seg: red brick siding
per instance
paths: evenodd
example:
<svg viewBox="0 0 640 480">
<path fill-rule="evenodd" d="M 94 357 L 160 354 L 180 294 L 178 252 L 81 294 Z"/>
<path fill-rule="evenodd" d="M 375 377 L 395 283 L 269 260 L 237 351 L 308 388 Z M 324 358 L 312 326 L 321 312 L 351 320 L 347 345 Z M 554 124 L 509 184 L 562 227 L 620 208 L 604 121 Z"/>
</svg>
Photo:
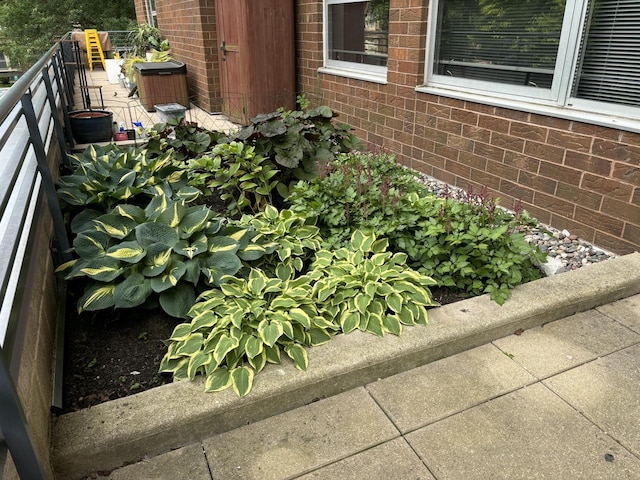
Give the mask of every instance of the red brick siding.
<svg viewBox="0 0 640 480">
<path fill-rule="evenodd" d="M 631 252 L 640 248 L 640 135 L 574 121 L 549 117 L 416 92 L 415 87 L 423 82 L 428 0 L 391 0 L 388 72 L 386 85 L 318 73 L 317 69 L 322 66 L 322 0 L 296 0 L 297 24 L 297 67 L 298 89 L 315 103 L 325 103 L 340 114 L 340 120 L 350 124 L 366 143 L 378 145 L 395 154 L 403 163 L 456 186 L 480 188 L 484 185 L 494 194 L 502 198 L 502 206 L 511 207 L 519 200 L 537 218 L 558 228 L 566 228 L 591 242 L 619 253 Z"/>
</svg>

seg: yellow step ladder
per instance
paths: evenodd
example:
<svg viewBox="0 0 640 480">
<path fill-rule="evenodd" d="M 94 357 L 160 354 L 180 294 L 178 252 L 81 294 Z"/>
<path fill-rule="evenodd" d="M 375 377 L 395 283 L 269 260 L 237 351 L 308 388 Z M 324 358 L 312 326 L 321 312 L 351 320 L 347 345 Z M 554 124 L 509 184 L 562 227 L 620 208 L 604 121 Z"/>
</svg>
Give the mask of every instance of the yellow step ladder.
<svg viewBox="0 0 640 480">
<path fill-rule="evenodd" d="M 106 67 L 104 55 L 101 45 L 97 29 L 86 29 L 85 32 L 85 36 L 87 51 L 87 55 L 90 71 L 92 71 L 94 61 L 96 64 L 99 60 L 104 70 L 106 71 Z"/>
</svg>

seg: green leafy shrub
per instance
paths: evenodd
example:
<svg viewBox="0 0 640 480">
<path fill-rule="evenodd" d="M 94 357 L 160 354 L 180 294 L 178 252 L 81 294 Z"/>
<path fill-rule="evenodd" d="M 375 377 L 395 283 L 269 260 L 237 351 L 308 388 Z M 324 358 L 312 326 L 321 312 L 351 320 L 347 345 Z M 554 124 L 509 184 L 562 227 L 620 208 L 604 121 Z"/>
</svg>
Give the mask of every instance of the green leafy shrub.
<svg viewBox="0 0 640 480">
<path fill-rule="evenodd" d="M 317 175 L 317 162 L 330 162 L 339 153 L 347 152 L 359 146 L 357 138 L 350 132 L 351 128 L 347 124 L 333 122 L 334 113 L 327 105 L 305 111 L 277 112 L 259 115 L 252 120 L 252 124 L 240 130 L 232 139 L 254 146 L 256 153 L 271 160 L 281 171 L 278 180 L 281 182 L 278 187 L 281 195 L 286 196 L 286 186 L 292 179 L 310 179 Z"/>
<path fill-rule="evenodd" d="M 189 313 L 192 322 L 178 325 L 171 336 L 168 351 L 161 363 L 160 371 L 172 373 L 175 379 L 194 378 L 198 373 L 206 376 L 205 391 L 219 391 L 231 386 L 239 396 L 246 395 L 251 389 L 255 373 L 260 372 L 267 363 L 280 363 L 282 350 L 291 358 L 298 369 L 307 370 L 308 358 L 305 348 L 327 342 L 340 330 L 346 333 L 358 329 L 380 335 L 386 332 L 399 335 L 403 325 L 425 324 L 427 320 L 426 306 L 433 305 L 428 288 L 434 281 L 406 267 L 406 255 L 386 252 L 386 240 L 376 241 L 375 236 L 355 231 L 349 246 L 334 252 L 322 250 L 317 253 L 308 275 L 295 277 L 295 272 L 283 264 L 276 267 L 276 276 L 272 277 L 257 269 L 252 269 L 247 279 L 229 277 L 217 288 L 204 292 Z"/>
<path fill-rule="evenodd" d="M 226 138 L 225 134 L 221 132 L 207 130 L 192 123 L 186 122 L 184 118 L 172 117 L 164 123 L 157 124 L 148 130 L 149 141 L 147 147 L 151 155 L 159 155 L 173 149 L 174 154 L 174 159 L 178 161 L 186 161 L 194 158 L 202 154 L 208 150 L 220 140 Z"/>
<path fill-rule="evenodd" d="M 83 153 L 69 156 L 74 169 L 73 174 L 59 177 L 57 192 L 63 207 L 69 210 L 77 211 L 89 206 L 104 213 L 117 204 L 128 203 L 143 205 L 152 197 L 158 194 L 159 189 L 165 192 L 170 192 L 170 196 L 187 201 L 193 201 L 201 195 L 200 190 L 187 184 L 186 174 L 172 164 L 171 151 L 159 156 L 152 156 L 147 149 L 122 149 L 113 144 L 103 147 L 91 145 Z"/>
<path fill-rule="evenodd" d="M 84 293 L 78 302 L 78 311 L 111 308 L 129 308 L 148 303 L 157 298 L 164 311 L 175 317 L 184 317 L 195 301 L 198 285 L 202 278 L 207 285 L 219 285 L 225 275 L 235 275 L 242 267 L 241 258 L 246 254 L 250 259 L 268 251 L 261 246 L 256 254 L 250 242 L 252 233 L 249 227 L 225 226 L 226 219 L 214 217 L 213 212 L 203 205 L 189 207 L 164 195 L 158 195 L 149 202 L 145 209 L 131 205 L 118 205 L 106 215 L 88 216 L 74 225 L 77 234 L 72 244 L 79 258 L 62 265 L 58 270 L 66 272 L 67 280 L 86 276 L 89 280 Z"/>
<path fill-rule="evenodd" d="M 190 185 L 211 190 L 214 194 L 218 194 L 222 200 L 227 202 L 227 209 L 230 216 L 236 216 L 248 210 L 253 213 L 259 212 L 272 203 L 272 191 L 279 182 L 273 179 L 278 173 L 270 161 L 255 153 L 255 148 L 233 141 L 216 145 L 209 153 L 198 158 L 189 160 L 186 164 Z"/>
<path fill-rule="evenodd" d="M 475 295 L 490 293 L 492 299 L 501 304 L 506 300 L 514 286 L 540 277 L 540 271 L 534 264 L 544 260 L 544 255 L 538 248 L 527 243 L 522 232 L 533 221 L 524 211 L 514 216 L 502 208 L 484 192 L 477 194 L 469 193 L 461 202 L 450 198 L 438 198 L 426 192 L 417 180 L 401 169 L 394 169 L 390 159 L 384 156 L 374 159 L 357 154 L 340 157 L 330 166 L 326 174 L 310 182 L 298 182 L 288 199 L 292 209 L 317 218 L 322 237 L 334 248 L 345 244 L 347 235 L 357 229 L 372 231 L 388 238 L 392 251 L 408 253 L 410 266 L 437 280 L 438 284 Z"/>
</svg>

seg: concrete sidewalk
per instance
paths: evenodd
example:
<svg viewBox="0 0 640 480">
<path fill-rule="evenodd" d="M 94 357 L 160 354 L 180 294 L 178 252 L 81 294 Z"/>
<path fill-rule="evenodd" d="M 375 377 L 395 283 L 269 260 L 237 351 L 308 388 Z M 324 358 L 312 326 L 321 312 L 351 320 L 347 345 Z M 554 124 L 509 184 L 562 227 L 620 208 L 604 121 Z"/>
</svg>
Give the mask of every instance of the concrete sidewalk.
<svg viewBox="0 0 640 480">
<path fill-rule="evenodd" d="M 202 381 L 174 383 L 56 418 L 53 431 L 53 458 L 58 479 L 75 480 L 95 471 L 101 474 L 92 478 L 187 479 L 352 478 L 356 479 L 479 478 L 640 478 L 640 254 L 636 253 L 517 287 L 502 308 L 483 296 L 432 309 L 428 327 L 407 327 L 402 336 L 380 338 L 360 332 L 337 336 L 331 342 L 309 350 L 309 371 L 301 373 L 288 363 L 268 366 L 256 379 L 252 393 L 240 399 L 230 389 L 216 394 L 204 394 Z"/>
<path fill-rule="evenodd" d="M 571 316 L 378 381 L 138 463 L 111 472 L 110 479 L 256 479 L 434 479 L 640 479 L 640 295 L 634 296 Z"/>
</svg>

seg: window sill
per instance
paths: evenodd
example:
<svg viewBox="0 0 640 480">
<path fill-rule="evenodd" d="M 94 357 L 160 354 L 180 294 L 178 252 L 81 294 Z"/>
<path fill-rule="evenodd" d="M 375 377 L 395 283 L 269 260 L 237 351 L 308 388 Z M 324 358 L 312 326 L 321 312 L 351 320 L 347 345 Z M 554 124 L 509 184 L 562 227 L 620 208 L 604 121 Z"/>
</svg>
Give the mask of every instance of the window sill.
<svg viewBox="0 0 640 480">
<path fill-rule="evenodd" d="M 322 67 L 318 69 L 319 73 L 332 75 L 349 78 L 380 84 L 387 84 L 387 78 L 386 73 L 382 74 L 358 70 L 354 70 L 332 67 Z"/>
<path fill-rule="evenodd" d="M 640 119 L 617 116 L 610 114 L 578 109 L 574 107 L 565 107 L 554 105 L 544 101 L 525 101 L 489 95 L 473 92 L 436 87 L 423 86 L 415 87 L 416 92 L 458 99 L 477 103 L 553 117 L 627 131 L 640 133 Z"/>
</svg>

